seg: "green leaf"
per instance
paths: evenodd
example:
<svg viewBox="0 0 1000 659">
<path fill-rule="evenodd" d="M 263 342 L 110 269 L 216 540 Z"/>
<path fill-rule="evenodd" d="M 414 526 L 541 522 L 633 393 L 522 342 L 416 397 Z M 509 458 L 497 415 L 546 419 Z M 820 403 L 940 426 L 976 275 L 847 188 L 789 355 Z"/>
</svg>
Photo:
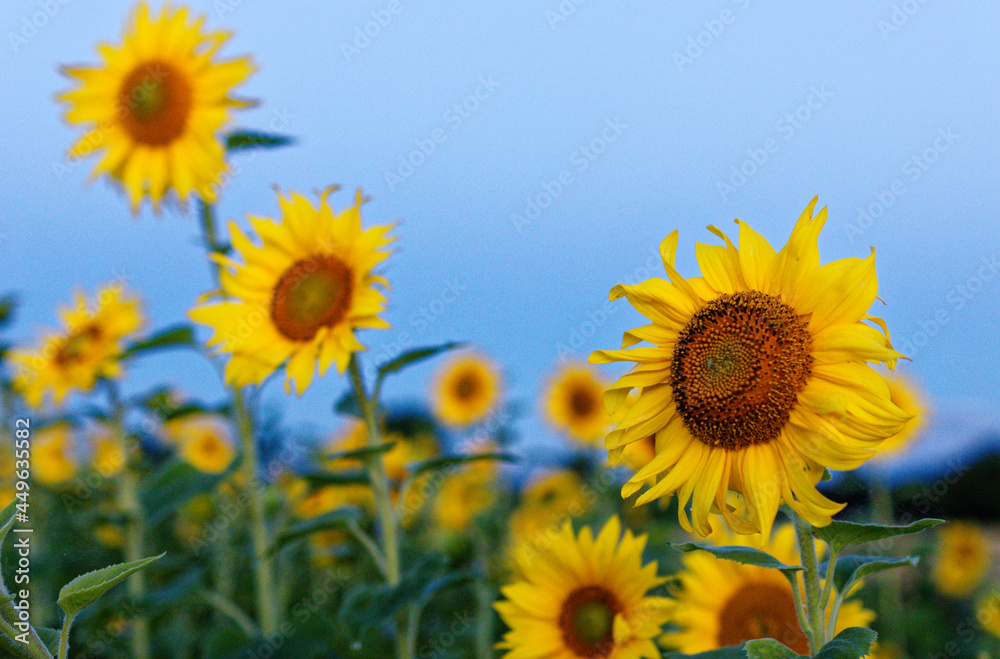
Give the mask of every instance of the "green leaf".
<svg viewBox="0 0 1000 659">
<path fill-rule="evenodd" d="M 431 594 L 437 591 L 432 585 L 445 575 L 448 562 L 442 554 L 430 553 L 419 558 L 413 566 L 402 575 L 400 582 L 397 586 L 360 584 L 349 592 L 343 600 L 338 616 L 344 625 L 363 629 L 376 626 L 390 619 L 404 606 L 421 600 L 427 592 Z M 442 581 L 441 587 L 448 584 Z"/>
<path fill-rule="evenodd" d="M 289 136 L 268 133 L 257 131 L 235 131 L 226 135 L 226 151 L 231 153 L 237 151 L 248 150 L 256 148 L 275 148 L 293 144 L 295 140 Z"/>
<path fill-rule="evenodd" d="M 123 358 L 130 358 L 140 354 L 166 348 L 195 346 L 193 329 L 188 323 L 165 328 L 147 339 L 134 342 L 124 351 Z"/>
<path fill-rule="evenodd" d="M 0 328 L 4 327 L 12 321 L 18 304 L 16 296 L 13 293 L 9 293 L 0 298 Z"/>
<path fill-rule="evenodd" d="M 803 656 L 792 650 L 778 641 L 774 639 L 767 638 L 748 641 L 742 646 L 748 659 L 798 659 Z"/>
<path fill-rule="evenodd" d="M 663 655 L 663 659 L 747 659 L 747 654 L 742 647 L 728 647 L 690 655 L 677 652 L 668 652 Z"/>
<path fill-rule="evenodd" d="M 362 517 L 361 511 L 354 507 L 343 507 L 328 512 L 311 519 L 301 522 L 280 533 L 272 546 L 268 551 L 269 555 L 274 554 L 282 547 L 293 541 L 323 530 L 344 528 L 353 523 L 357 523 Z"/>
<path fill-rule="evenodd" d="M 364 417 L 357 399 L 353 392 L 348 391 L 335 403 L 333 408 L 335 413 L 347 416 L 353 416 L 360 419 Z"/>
<path fill-rule="evenodd" d="M 367 472 L 363 469 L 351 469 L 336 472 L 321 470 L 314 470 L 304 473 L 303 476 L 313 487 L 333 485 L 342 485 L 369 484 L 370 480 Z"/>
<path fill-rule="evenodd" d="M 786 565 L 768 553 L 747 547 L 739 546 L 724 546 L 720 547 L 699 545 L 692 543 L 684 543 L 682 544 L 669 544 L 673 548 L 683 552 L 689 552 L 697 550 L 707 551 L 719 558 L 744 564 L 779 570 L 787 575 L 791 575 L 804 569 L 800 566 L 790 566 Z"/>
<path fill-rule="evenodd" d="M 914 556 L 898 558 L 871 556 L 860 556 L 852 555 L 839 558 L 835 566 L 834 585 L 840 593 L 847 590 L 857 581 L 868 575 L 898 567 L 917 565 L 919 558 Z"/>
<path fill-rule="evenodd" d="M 140 497 L 149 525 L 154 526 L 181 507 L 188 501 L 198 495 L 212 491 L 236 469 L 239 460 L 234 461 L 226 471 L 220 474 L 205 473 L 178 459 L 171 459 L 147 478 L 143 484 Z"/>
<path fill-rule="evenodd" d="M 832 479 L 832 475 L 829 469 L 824 469 L 823 473 L 821 477 L 821 481 L 829 481 Z"/>
<path fill-rule="evenodd" d="M 17 505 L 21 501 L 16 497 L 0 511 L 0 545 L 4 541 L 7 535 L 14 524 L 17 512 Z"/>
<path fill-rule="evenodd" d="M 60 634 L 59 630 L 48 628 L 37 628 L 36 631 L 39 637 L 50 653 L 54 656 L 58 653 L 58 648 L 60 641 Z"/>
<path fill-rule="evenodd" d="M 836 637 L 821 648 L 819 652 L 815 655 L 814 659 L 859 659 L 867 655 L 877 636 L 876 632 L 867 628 L 857 627 L 850 627 L 839 633 Z"/>
<path fill-rule="evenodd" d="M 146 567 L 166 554 L 143 559 L 129 563 L 119 564 L 107 567 L 78 576 L 63 587 L 59 593 L 57 603 L 66 612 L 67 616 L 73 616 L 85 607 L 95 601 L 111 588 L 127 578 L 132 574 Z"/>
<path fill-rule="evenodd" d="M 409 478 L 414 478 L 419 475 L 426 472 L 448 469 L 457 466 L 481 460 L 497 460 L 509 462 L 516 462 L 518 458 L 512 454 L 504 453 L 483 453 L 483 454 L 444 456 L 433 458 L 419 462 L 409 467 L 410 474 Z"/>
<path fill-rule="evenodd" d="M 327 457 L 328 460 L 355 459 L 364 461 L 373 458 L 378 455 L 391 451 L 396 446 L 396 442 L 389 442 L 374 446 L 368 446 L 348 451 L 330 453 Z"/>
<path fill-rule="evenodd" d="M 826 527 L 812 527 L 812 534 L 830 545 L 832 551 L 839 553 L 843 548 L 849 545 L 877 541 L 901 535 L 917 533 L 945 522 L 945 520 L 929 518 L 914 522 L 906 526 L 899 526 L 875 524 L 862 524 L 845 521 L 834 521 Z"/>
<path fill-rule="evenodd" d="M 381 379 L 388 375 L 399 371 L 406 367 L 437 355 L 441 353 L 459 348 L 467 344 L 461 342 L 450 342 L 436 346 L 417 348 L 405 352 L 394 359 L 379 366 L 378 369 L 378 378 Z"/>
</svg>

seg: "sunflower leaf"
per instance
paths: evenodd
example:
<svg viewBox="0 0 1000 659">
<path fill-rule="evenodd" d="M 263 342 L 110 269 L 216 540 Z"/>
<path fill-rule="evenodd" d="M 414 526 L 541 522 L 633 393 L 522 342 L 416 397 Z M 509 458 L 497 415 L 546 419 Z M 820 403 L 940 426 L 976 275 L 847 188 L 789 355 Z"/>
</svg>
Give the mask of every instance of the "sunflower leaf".
<svg viewBox="0 0 1000 659">
<path fill-rule="evenodd" d="M 719 558 L 744 564 L 779 570 L 787 575 L 793 575 L 804 568 L 800 566 L 790 566 L 783 563 L 768 553 L 747 547 L 739 546 L 708 546 L 691 543 L 669 544 L 673 548 L 686 553 L 697 550 L 707 551 Z"/>
<path fill-rule="evenodd" d="M 327 471 L 318 469 L 304 473 L 303 476 L 312 486 L 328 486 L 345 485 L 366 484 L 370 484 L 370 479 L 365 469 L 351 469 L 340 471 Z"/>
<path fill-rule="evenodd" d="M 850 627 L 839 633 L 836 637 L 821 648 L 819 652 L 815 655 L 814 659 L 859 659 L 867 655 L 878 635 L 872 630 L 861 627 Z"/>
<path fill-rule="evenodd" d="M 151 527 L 158 524 L 191 499 L 200 494 L 212 491 L 236 469 L 239 461 L 235 460 L 223 473 L 215 474 L 202 472 L 181 459 L 174 459 L 169 461 L 144 480 L 140 494 L 140 499 L 146 514 L 147 522 Z"/>
<path fill-rule="evenodd" d="M 77 577 L 69 582 L 60 590 L 57 601 L 58 605 L 71 617 L 96 600 L 111 588 L 127 578 L 132 574 L 146 567 L 166 554 L 163 553 L 157 556 L 151 557 L 128 563 L 114 565 L 90 572 Z"/>
<path fill-rule="evenodd" d="M 356 449 L 331 453 L 327 457 L 328 460 L 354 459 L 365 461 L 374 458 L 379 455 L 390 451 L 396 446 L 396 442 L 388 442 L 374 446 L 368 446 Z"/>
<path fill-rule="evenodd" d="M 684 654 L 677 652 L 668 652 L 663 655 L 663 659 L 747 659 L 747 654 L 742 647 L 736 646 L 712 650 L 695 654 Z"/>
<path fill-rule="evenodd" d="M 742 646 L 748 659 L 798 659 L 804 656 L 799 654 L 773 638 L 750 640 Z"/>
<path fill-rule="evenodd" d="M 930 518 L 917 521 L 905 526 L 898 526 L 875 524 L 862 524 L 845 521 L 834 521 L 824 527 L 812 527 L 812 534 L 830 545 L 832 551 L 839 553 L 845 546 L 882 540 L 901 535 L 917 533 L 945 522 L 945 520 Z"/>
<path fill-rule="evenodd" d="M 359 521 L 362 515 L 360 509 L 353 507 L 343 507 L 328 512 L 311 519 L 299 523 L 280 533 L 271 547 L 267 550 L 267 555 L 272 555 L 284 546 L 294 541 L 320 531 L 345 528 Z"/>
<path fill-rule="evenodd" d="M 262 132 L 258 131 L 235 131 L 226 135 L 226 151 L 230 153 L 258 148 L 275 148 L 290 145 L 294 143 L 295 139 L 289 136 Z"/>
<path fill-rule="evenodd" d="M 124 351 L 123 358 L 130 358 L 140 354 L 166 348 L 195 346 L 193 329 L 190 325 L 180 324 L 160 331 L 147 339 L 134 342 Z"/>
<path fill-rule="evenodd" d="M 363 420 L 363 414 L 357 399 L 353 391 L 348 391 L 335 403 L 333 408 L 335 413 L 347 416 L 353 416 Z"/>
<path fill-rule="evenodd" d="M 60 631 L 50 628 L 37 628 L 36 631 L 42 642 L 53 656 L 57 654 L 60 641 Z"/>
<path fill-rule="evenodd" d="M 834 585 L 840 593 L 848 590 L 858 581 L 868 575 L 902 566 L 916 566 L 920 558 L 913 556 L 897 558 L 888 557 L 851 555 L 838 558 L 834 574 Z"/>
<path fill-rule="evenodd" d="M 512 454 L 506 453 L 484 453 L 480 454 L 441 456 L 419 462 L 409 467 L 410 474 L 409 478 L 414 478 L 423 473 L 448 469 L 478 460 L 497 460 L 509 462 L 516 462 L 518 458 Z"/>
<path fill-rule="evenodd" d="M 401 371 L 405 367 L 409 366 L 444 352 L 459 348 L 466 344 L 462 342 L 450 342 L 436 346 L 417 348 L 407 351 L 390 361 L 383 364 L 378 367 L 378 378 L 381 379 L 390 374 Z"/>
</svg>

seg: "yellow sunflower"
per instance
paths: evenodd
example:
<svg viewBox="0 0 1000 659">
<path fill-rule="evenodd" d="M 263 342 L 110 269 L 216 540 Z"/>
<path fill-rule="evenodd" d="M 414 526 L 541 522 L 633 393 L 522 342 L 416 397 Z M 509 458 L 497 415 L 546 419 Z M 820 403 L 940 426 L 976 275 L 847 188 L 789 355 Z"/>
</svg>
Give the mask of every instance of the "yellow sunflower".
<svg viewBox="0 0 1000 659">
<path fill-rule="evenodd" d="M 101 288 L 91 304 L 82 292 L 76 293 L 74 306 L 61 308 L 59 314 L 65 327 L 42 337 L 40 348 L 31 350 L 17 349 L 11 351 L 10 359 L 18 368 L 14 386 L 20 390 L 31 407 L 39 408 L 47 394 L 59 405 L 73 388 L 89 392 L 100 378 L 118 378 L 122 372 L 120 358 L 125 347 L 124 341 L 132 336 L 144 323 L 138 299 L 127 295 L 120 284 L 112 284 Z"/>
<path fill-rule="evenodd" d="M 196 321 L 214 327 L 215 333 L 207 344 L 232 355 L 226 367 L 226 381 L 239 386 L 261 382 L 286 362 L 286 390 L 294 379 L 299 395 L 311 384 L 318 360 L 320 376 L 335 362 L 340 373 L 347 369 L 352 353 L 366 349 L 354 336 L 354 329 L 390 327 L 379 315 L 387 301 L 380 287 L 388 288 L 388 282 L 371 271 L 389 255 L 381 249 L 394 239 L 385 236 L 392 226 L 361 227 L 360 205 L 365 201 L 359 188 L 353 205 L 335 216 L 326 199 L 332 188 L 321 194 L 319 206 L 313 207 L 306 198 L 294 192 L 288 197 L 278 195 L 283 217 L 278 224 L 268 218 L 249 217 L 263 244 L 259 247 L 252 243 L 234 223 L 230 223 L 231 241 L 243 264 L 221 255 L 212 255 L 220 263 L 221 299 L 190 310 L 189 316 Z"/>
<path fill-rule="evenodd" d="M 115 437 L 111 429 L 106 427 L 101 427 L 92 434 L 93 452 L 91 458 L 91 468 L 102 477 L 109 478 L 116 476 L 122 472 L 127 462 L 127 456 L 120 443 Z"/>
<path fill-rule="evenodd" d="M 104 61 L 97 67 L 64 67 L 62 72 L 78 81 L 80 86 L 58 97 L 69 105 L 65 118 L 89 131 L 70 149 L 70 158 L 79 158 L 103 149 L 103 156 L 91 177 L 105 173 L 122 184 L 129 196 L 134 212 L 147 194 L 157 209 L 170 189 L 183 201 L 193 192 L 208 202 L 214 202 L 226 168 L 223 146 L 217 135 L 229 119 L 230 108 L 250 105 L 229 95 L 255 69 L 248 58 L 215 62 L 216 51 L 230 38 L 226 31 L 202 32 L 203 16 L 191 23 L 187 7 L 174 10 L 165 4 L 157 17 L 152 17 L 146 3 L 139 4 L 118 48 L 102 43 L 99 48 Z"/>
<path fill-rule="evenodd" d="M 170 443 L 176 447 L 180 458 L 197 469 L 206 473 L 220 474 L 225 471 L 235 457 L 234 439 L 232 430 L 222 417 L 212 414 L 199 412 L 185 415 L 164 422 L 163 433 Z"/>
<path fill-rule="evenodd" d="M 591 363 L 636 362 L 636 366 L 609 388 L 604 401 L 614 415 L 636 387 L 640 397 L 605 440 L 613 464 L 619 462 L 625 446 L 655 433 L 657 455 L 622 488 L 623 497 L 636 493 L 651 476 L 659 480 L 636 500 L 638 505 L 677 491 L 681 526 L 702 536 L 710 533 L 709 511 L 722 512 L 733 531 L 768 535 L 782 500 L 812 525 L 823 526 L 844 506 L 829 500 L 814 488 L 825 468 L 850 470 L 870 459 L 881 440 L 898 432 L 909 416 L 892 403 L 885 382 L 866 362 L 882 362 L 891 368 L 902 355 L 891 348 L 882 319 L 867 314 L 878 290 L 873 257 L 843 259 L 820 266 L 816 239 L 828 216 L 825 207 L 813 218 L 814 198 L 796 223 L 787 245 L 777 253 L 763 237 L 739 220 L 739 249 L 716 227 L 708 228 L 725 242 L 724 246 L 697 244 L 694 250 L 704 276 L 684 279 L 673 267 L 679 234 L 672 232 L 659 247 L 669 282 L 659 278 L 612 288 L 611 299 L 624 296 L 652 322 L 624 333 L 623 350 L 596 351 L 590 358 Z M 729 489 L 745 496 L 747 515 L 736 515 L 725 503 Z M 644 340 L 653 345 L 626 349 Z"/>
<path fill-rule="evenodd" d="M 501 391 L 501 380 L 499 372 L 495 364 L 485 356 L 475 353 L 470 353 L 453 358 L 442 367 L 437 376 L 433 405 L 435 414 L 443 423 L 453 426 L 464 426 L 482 420 L 494 410 L 498 403 Z"/>
<path fill-rule="evenodd" d="M 555 470 L 538 475 L 532 479 L 521 493 L 519 505 L 510 517 L 509 526 L 514 551 L 525 556 L 546 550 L 551 546 L 564 522 L 589 512 L 593 506 L 595 498 L 593 492 L 587 489 L 582 479 L 572 470 Z"/>
<path fill-rule="evenodd" d="M 607 433 L 612 420 L 603 407 L 602 398 L 609 383 L 601 379 L 594 368 L 584 364 L 570 364 L 560 368 L 550 383 L 545 395 L 545 405 L 548 418 L 555 427 L 567 433 L 571 438 L 585 444 L 593 443 Z"/>
<path fill-rule="evenodd" d="M 623 535 L 618 517 L 612 517 L 595 538 L 589 526 L 574 535 L 571 522 L 565 521 L 559 532 L 559 540 L 550 551 L 521 566 L 520 572 L 524 577 L 501 589 L 506 600 L 493 604 L 510 629 L 497 647 L 506 650 L 508 658 L 571 658 L 657 659 L 661 656 L 653 640 L 668 617 L 669 600 L 646 595 L 665 581 L 657 575 L 657 562 L 641 563 L 647 536 L 636 537 L 627 529 Z"/>
<path fill-rule="evenodd" d="M 937 532 L 938 542 L 932 564 L 931 575 L 932 581 L 938 591 L 950 597 L 961 598 L 970 595 L 985 579 L 991 563 L 990 546 L 980 526 L 972 521 L 956 521 L 944 526 Z"/>
<path fill-rule="evenodd" d="M 494 460 L 479 460 L 464 466 L 456 472 L 448 474 L 441 483 L 435 498 L 433 512 L 436 523 L 441 528 L 461 533 L 467 531 L 478 514 L 490 508 L 497 499 L 495 484 L 497 468 Z M 490 446 L 482 448 L 481 453 L 492 452 L 496 447 Z"/>
<path fill-rule="evenodd" d="M 882 459 L 903 452 L 913 439 L 917 437 L 925 424 L 928 413 L 928 409 L 923 395 L 914 382 L 898 374 L 888 374 L 883 376 L 888 386 L 891 400 L 896 406 L 911 416 L 904 424 L 900 431 L 886 439 L 877 448 L 877 458 Z"/>
<path fill-rule="evenodd" d="M 72 435 L 70 426 L 64 423 L 60 423 L 40 429 L 33 437 L 31 444 L 31 475 L 33 480 L 44 485 L 55 487 L 64 484 L 73 478 L 77 472 L 77 463 L 72 453 Z"/>
<path fill-rule="evenodd" d="M 1000 639 L 1000 590 L 995 590 L 978 599 L 976 603 L 976 618 L 983 629 L 995 637 Z"/>
<path fill-rule="evenodd" d="M 764 638 L 774 638 L 800 654 L 809 655 L 808 639 L 799 624 L 791 585 L 782 573 L 776 570 L 746 565 L 717 558 L 706 551 L 696 551 L 683 555 L 683 568 L 679 575 L 679 590 L 675 595 L 678 605 L 670 620 L 678 629 L 662 635 L 661 642 L 686 654 L 694 654 L 724 647 L 737 646 L 749 640 Z M 772 540 L 764 544 L 756 534 L 750 541 L 788 566 L 799 563 L 795 531 L 791 525 L 784 525 L 776 530 Z M 835 633 L 852 626 L 868 627 L 876 615 L 865 608 L 859 600 L 846 600 L 840 608 Z M 713 543 L 719 545 L 743 544 L 747 541 L 720 530 L 710 536 Z M 828 622 L 833 604 L 832 600 L 825 613 Z"/>
</svg>

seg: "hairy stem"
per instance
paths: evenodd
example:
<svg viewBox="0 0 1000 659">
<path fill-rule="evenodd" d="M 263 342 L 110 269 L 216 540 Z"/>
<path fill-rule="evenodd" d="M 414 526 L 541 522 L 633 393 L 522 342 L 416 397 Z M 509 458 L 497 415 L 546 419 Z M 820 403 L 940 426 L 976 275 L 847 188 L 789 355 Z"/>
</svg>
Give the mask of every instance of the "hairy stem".
<svg viewBox="0 0 1000 659">
<path fill-rule="evenodd" d="M 826 641 L 826 633 L 823 618 L 818 562 L 810 525 L 793 511 L 792 515 L 798 539 L 802 564 L 806 598 L 806 609 L 808 613 L 810 629 L 808 633 L 811 653 L 816 654 Z"/>
</svg>

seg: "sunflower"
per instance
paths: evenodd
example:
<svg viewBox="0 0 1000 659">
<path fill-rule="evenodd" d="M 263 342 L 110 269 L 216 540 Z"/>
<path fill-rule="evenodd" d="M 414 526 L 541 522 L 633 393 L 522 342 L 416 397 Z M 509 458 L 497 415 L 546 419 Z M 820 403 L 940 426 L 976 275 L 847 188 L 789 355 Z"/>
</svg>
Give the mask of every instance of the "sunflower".
<svg viewBox="0 0 1000 659">
<path fill-rule="evenodd" d="M 245 263 L 241 264 L 222 255 L 212 255 L 223 267 L 219 272 L 223 299 L 193 309 L 188 313 L 193 320 L 214 327 L 215 333 L 208 344 L 232 355 L 225 372 L 227 381 L 238 386 L 261 382 L 286 362 L 286 390 L 294 379 L 299 395 L 311 384 L 318 360 L 320 376 L 335 362 L 340 373 L 347 369 L 352 353 L 366 349 L 354 336 L 354 329 L 390 327 L 379 315 L 387 299 L 378 287 L 389 287 L 385 279 L 371 271 L 389 255 L 380 249 L 393 240 L 385 236 L 392 226 L 377 226 L 364 231 L 361 226 L 360 207 L 364 200 L 360 189 L 356 192 L 355 204 L 335 216 L 326 199 L 333 187 L 321 194 L 318 207 L 313 207 L 305 197 L 293 192 L 289 197 L 279 196 L 283 219 L 276 223 L 267 218 L 249 217 L 263 244 L 255 246 L 234 223 L 230 223 L 231 242 Z"/>
<path fill-rule="evenodd" d="M 439 370 L 434 387 L 435 393 L 433 403 L 434 413 L 443 423 L 453 426 L 465 426 L 482 420 L 494 410 L 498 402 L 501 388 L 499 371 L 494 363 L 485 356 L 475 353 L 470 353 L 453 358 Z"/>
<path fill-rule="evenodd" d="M 99 48 L 104 61 L 97 67 L 63 67 L 63 73 L 79 82 L 80 86 L 58 97 L 69 105 L 65 118 L 89 131 L 71 148 L 69 156 L 75 159 L 103 149 L 103 156 L 91 177 L 105 173 L 122 184 L 129 196 L 133 212 L 137 211 L 144 196 L 148 195 L 157 209 L 168 191 L 173 189 L 182 201 L 193 192 L 209 203 L 216 201 L 217 190 L 227 169 L 223 158 L 224 150 L 217 135 L 229 119 L 229 108 L 251 105 L 230 96 L 231 89 L 242 82 L 255 69 L 247 57 L 224 61 L 213 60 L 218 50 L 230 37 L 225 31 L 202 32 L 203 16 L 191 24 L 187 7 L 174 10 L 165 4 L 158 17 L 151 17 L 147 3 L 139 4 L 118 48 L 103 43 Z"/>
<path fill-rule="evenodd" d="M 955 521 L 938 530 L 938 540 L 931 571 L 932 581 L 938 591 L 950 597 L 961 598 L 970 595 L 985 579 L 991 563 L 990 546 L 979 524 L 968 521 Z"/>
<path fill-rule="evenodd" d="M 515 553 L 526 555 L 546 550 L 550 547 L 564 522 L 589 512 L 593 505 L 595 497 L 591 491 L 587 490 L 583 481 L 573 470 L 554 470 L 539 475 L 532 479 L 521 493 L 519 505 L 510 517 L 509 525 Z"/>
<path fill-rule="evenodd" d="M 32 478 L 39 483 L 49 486 L 59 486 L 65 484 L 77 474 L 77 463 L 71 452 L 72 443 L 71 428 L 67 423 L 59 423 L 39 430 L 34 436 L 31 444 Z"/>
<path fill-rule="evenodd" d="M 95 431 L 92 437 L 93 451 L 91 458 L 91 467 L 96 473 L 105 478 L 110 478 L 116 476 L 122 472 L 127 462 L 127 457 L 119 441 L 117 441 L 111 429 L 106 427 L 102 427 Z"/>
<path fill-rule="evenodd" d="M 39 408 L 48 393 L 58 405 L 72 389 L 91 391 L 99 378 L 118 378 L 122 372 L 120 360 L 124 350 L 124 340 L 131 337 L 144 323 L 138 298 L 126 295 L 121 284 L 112 284 L 102 288 L 90 304 L 82 292 L 77 292 L 73 307 L 65 307 L 58 311 L 65 327 L 42 337 L 41 346 L 35 350 L 17 349 L 11 351 L 11 360 L 18 368 L 15 384 L 31 407 Z"/>
<path fill-rule="evenodd" d="M 661 636 L 661 642 L 686 654 L 694 654 L 724 647 L 740 645 L 746 641 L 761 638 L 774 638 L 800 654 L 810 655 L 808 640 L 799 624 L 791 585 L 782 573 L 776 570 L 742 564 L 718 558 L 708 552 L 698 551 L 683 555 L 683 567 L 679 575 L 679 590 L 675 595 L 678 605 L 670 621 L 678 628 Z M 794 527 L 785 524 L 777 529 L 772 540 L 763 543 L 760 536 L 752 536 L 750 542 L 787 565 L 795 565 L 799 562 Z M 840 608 L 835 632 L 854 626 L 867 627 L 876 616 L 856 600 L 846 600 Z M 738 539 L 720 529 L 709 536 L 715 545 L 728 545 L 747 542 L 744 538 Z M 827 622 L 833 605 L 832 601 L 825 612 Z"/>
<path fill-rule="evenodd" d="M 234 440 L 231 429 L 220 416 L 205 413 L 193 413 L 169 420 L 164 424 L 163 433 L 173 445 L 177 447 L 178 455 L 186 462 L 200 471 L 207 473 L 219 474 L 225 471 L 235 457 Z"/>
<path fill-rule="evenodd" d="M 976 603 L 976 618 L 983 629 L 995 637 L 1000 639 L 1000 590 L 995 590 L 978 599 Z"/>
<path fill-rule="evenodd" d="M 878 446 L 877 453 L 878 460 L 902 453 L 919 434 L 925 424 L 928 412 L 924 397 L 914 382 L 898 374 L 888 374 L 884 377 L 889 389 L 891 401 L 899 408 L 912 416 L 904 424 L 900 431 L 886 439 Z"/>
<path fill-rule="evenodd" d="M 602 380 L 591 366 L 583 364 L 570 364 L 561 367 L 551 381 L 545 394 L 545 405 L 548 418 L 555 427 L 565 432 L 573 439 L 585 444 L 591 444 L 605 435 L 611 424 L 612 420 L 605 410 L 601 401 L 608 383 Z"/>
<path fill-rule="evenodd" d="M 466 532 L 477 515 L 491 507 L 496 501 L 495 479 L 497 470 L 495 461 L 483 459 L 467 464 L 454 473 L 448 474 L 440 484 L 440 488 L 434 500 L 433 515 L 438 527 L 460 533 Z M 480 452 L 490 452 L 496 447 L 486 446 Z"/>
<path fill-rule="evenodd" d="M 657 575 L 657 562 L 641 563 L 647 536 L 636 537 L 627 529 L 622 537 L 621 522 L 613 516 L 595 538 L 587 525 L 576 536 L 568 520 L 561 526 L 558 541 L 550 551 L 519 566 L 522 579 L 501 589 L 506 600 L 493 604 L 510 629 L 497 647 L 508 650 L 507 656 L 512 659 L 526 657 L 562 659 L 582 658 L 655 659 L 661 656 L 653 640 L 668 617 L 669 600 L 646 595 L 665 581 Z"/>
<path fill-rule="evenodd" d="M 842 507 L 815 490 L 825 468 L 850 470 L 870 459 L 881 440 L 900 431 L 909 416 L 891 402 L 886 382 L 865 362 L 882 362 L 891 368 L 902 355 L 891 348 L 882 319 L 867 315 L 877 291 L 874 257 L 841 259 L 819 267 L 817 237 L 828 215 L 825 207 L 813 218 L 814 198 L 796 223 L 787 245 L 778 252 L 739 219 L 739 250 L 718 228 L 708 228 L 725 242 L 724 246 L 697 244 L 694 250 L 704 276 L 686 279 L 673 268 L 678 236 L 674 230 L 659 246 L 669 282 L 659 278 L 612 288 L 611 299 L 624 296 L 652 322 L 625 333 L 622 350 L 595 351 L 591 363 L 636 362 L 636 366 L 612 385 L 604 398 L 610 414 L 615 414 L 635 387 L 640 397 L 605 440 L 612 463 L 619 462 L 625 446 L 655 433 L 657 455 L 624 485 L 623 497 L 639 491 L 651 476 L 659 480 L 636 500 L 638 505 L 677 491 L 681 526 L 704 537 L 710 532 L 709 511 L 722 512 L 733 531 L 768 535 L 782 500 L 812 525 L 825 526 Z M 747 515 L 737 515 L 725 504 L 729 489 L 745 496 Z M 645 340 L 653 346 L 627 348 Z M 690 521 L 686 508 L 692 501 Z"/>
</svg>

